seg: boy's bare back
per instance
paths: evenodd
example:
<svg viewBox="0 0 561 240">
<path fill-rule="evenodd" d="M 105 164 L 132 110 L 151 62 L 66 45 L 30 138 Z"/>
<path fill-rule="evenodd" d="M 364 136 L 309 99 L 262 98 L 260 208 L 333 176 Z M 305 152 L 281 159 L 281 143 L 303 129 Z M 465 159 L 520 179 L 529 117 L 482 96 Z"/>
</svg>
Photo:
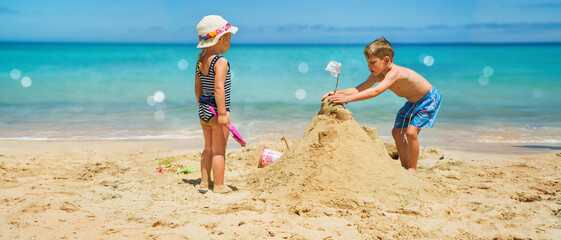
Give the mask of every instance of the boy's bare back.
<svg viewBox="0 0 561 240">
<path fill-rule="evenodd" d="M 410 102 L 416 102 L 423 98 L 430 90 L 432 86 L 426 79 L 416 72 L 408 68 L 392 64 L 391 69 L 387 72 L 386 76 L 377 76 L 380 82 L 386 81 L 390 81 L 394 82 L 390 85 L 389 89 L 397 95 L 405 98 Z"/>
</svg>

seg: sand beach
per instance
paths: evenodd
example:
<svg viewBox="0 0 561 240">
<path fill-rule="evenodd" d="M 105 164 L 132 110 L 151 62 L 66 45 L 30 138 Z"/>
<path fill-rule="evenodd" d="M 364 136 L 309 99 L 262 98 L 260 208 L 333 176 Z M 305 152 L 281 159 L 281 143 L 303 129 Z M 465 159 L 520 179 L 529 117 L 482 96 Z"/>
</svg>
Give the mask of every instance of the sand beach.
<svg viewBox="0 0 561 240">
<path fill-rule="evenodd" d="M 561 151 L 544 150 L 542 154 L 532 154 L 477 152 L 441 149 L 437 146 L 423 146 L 419 163 L 419 173 L 415 176 L 400 167 L 398 160 L 392 159 L 391 143 L 384 142 L 378 137 L 374 126 L 359 126 L 350 111 L 341 106 L 323 106 L 299 138 L 289 140 L 290 151 L 281 138 L 262 139 L 243 148 L 230 139 L 226 162 L 226 184 L 236 191 L 229 194 L 199 193 L 200 172 L 177 174 L 177 168 L 199 165 L 201 141 L 178 140 L 138 141 L 0 141 L 0 239 L 558 239 L 561 235 Z M 283 156 L 276 162 L 263 168 L 257 168 L 262 147 L 283 152 Z M 154 173 L 161 159 L 171 160 L 171 169 L 162 173 Z"/>
</svg>

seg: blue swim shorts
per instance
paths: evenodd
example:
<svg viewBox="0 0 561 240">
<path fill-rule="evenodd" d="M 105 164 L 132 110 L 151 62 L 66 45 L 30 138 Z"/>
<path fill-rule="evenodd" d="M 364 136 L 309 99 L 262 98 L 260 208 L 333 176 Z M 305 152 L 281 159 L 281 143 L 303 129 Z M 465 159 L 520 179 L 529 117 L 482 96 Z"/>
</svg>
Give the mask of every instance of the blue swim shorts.
<svg viewBox="0 0 561 240">
<path fill-rule="evenodd" d="M 410 122 L 414 126 L 418 128 L 432 128 L 437 116 L 438 112 L 440 108 L 441 100 L 441 95 L 439 91 L 433 86 L 428 93 L 420 100 L 414 103 L 407 101 L 403 107 L 399 111 L 396 117 L 394 128 L 407 128 Z"/>
</svg>

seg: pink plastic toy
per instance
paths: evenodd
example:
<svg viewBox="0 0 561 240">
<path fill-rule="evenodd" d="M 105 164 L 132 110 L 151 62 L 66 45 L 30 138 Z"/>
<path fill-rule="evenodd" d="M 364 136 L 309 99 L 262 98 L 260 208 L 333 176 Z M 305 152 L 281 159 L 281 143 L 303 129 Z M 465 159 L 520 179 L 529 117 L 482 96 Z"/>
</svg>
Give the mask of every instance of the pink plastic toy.
<svg viewBox="0 0 561 240">
<path fill-rule="evenodd" d="M 241 136 L 234 126 L 230 124 L 228 124 L 227 127 L 233 135 L 233 138 L 243 147 L 247 146 L 246 145 L 246 143 Z M 218 116 L 215 110 L 212 106 L 208 106 L 209 110 L 216 116 Z"/>
<path fill-rule="evenodd" d="M 170 167 L 165 168 L 161 167 L 159 167 L 153 172 L 158 173 L 162 173 L 170 169 Z"/>
<path fill-rule="evenodd" d="M 264 147 L 263 146 L 259 161 L 259 163 L 258 167 L 261 168 L 273 163 L 279 159 L 283 153 L 268 149 L 267 149 Z"/>
</svg>

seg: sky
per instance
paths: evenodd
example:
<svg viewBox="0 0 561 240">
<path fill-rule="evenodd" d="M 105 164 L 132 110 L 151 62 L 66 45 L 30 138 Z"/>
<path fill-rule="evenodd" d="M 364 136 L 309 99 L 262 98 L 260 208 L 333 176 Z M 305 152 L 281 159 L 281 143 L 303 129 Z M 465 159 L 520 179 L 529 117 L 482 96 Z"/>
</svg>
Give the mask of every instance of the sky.
<svg viewBox="0 0 561 240">
<path fill-rule="evenodd" d="M 194 43 L 198 41 L 196 26 L 205 15 L 220 15 L 240 29 L 233 39 L 236 43 L 261 44 L 343 44 L 366 43 L 383 36 L 395 43 L 513 43 L 536 42 L 561 42 L 561 0 L 389 0 L 380 1 L 376 0 L 283 0 L 279 1 L 219 0 L 79 0 L 0 0 L 0 42 L 91 42 L 114 43 Z"/>
</svg>

